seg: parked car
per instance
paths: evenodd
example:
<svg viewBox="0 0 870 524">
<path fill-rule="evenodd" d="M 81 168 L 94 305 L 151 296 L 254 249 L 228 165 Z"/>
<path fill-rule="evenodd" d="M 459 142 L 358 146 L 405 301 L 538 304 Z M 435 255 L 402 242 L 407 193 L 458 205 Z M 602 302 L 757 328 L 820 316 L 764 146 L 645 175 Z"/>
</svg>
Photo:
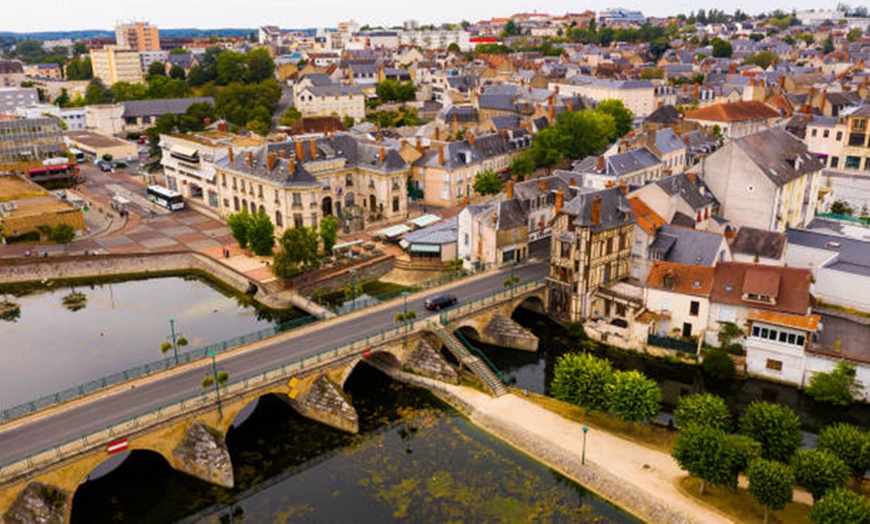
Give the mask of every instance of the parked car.
<svg viewBox="0 0 870 524">
<path fill-rule="evenodd" d="M 113 172 L 113 165 L 107 162 L 101 162 L 99 165 L 100 170 L 104 172 Z"/>
<path fill-rule="evenodd" d="M 457 304 L 458 300 L 456 296 L 449 294 L 442 294 L 440 295 L 435 295 L 426 299 L 424 302 L 424 306 L 429 310 L 436 311 Z"/>
</svg>

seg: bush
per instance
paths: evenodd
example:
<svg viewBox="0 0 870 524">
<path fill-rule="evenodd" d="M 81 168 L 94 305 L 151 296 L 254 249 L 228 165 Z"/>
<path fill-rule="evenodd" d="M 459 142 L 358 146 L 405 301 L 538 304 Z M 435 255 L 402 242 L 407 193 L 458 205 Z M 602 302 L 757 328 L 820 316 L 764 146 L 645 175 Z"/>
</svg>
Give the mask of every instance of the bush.
<svg viewBox="0 0 870 524">
<path fill-rule="evenodd" d="M 714 349 L 705 353 L 702 367 L 705 372 L 712 377 L 721 380 L 730 380 L 734 378 L 735 374 L 735 367 L 733 362 L 726 351 L 721 349 Z"/>
</svg>

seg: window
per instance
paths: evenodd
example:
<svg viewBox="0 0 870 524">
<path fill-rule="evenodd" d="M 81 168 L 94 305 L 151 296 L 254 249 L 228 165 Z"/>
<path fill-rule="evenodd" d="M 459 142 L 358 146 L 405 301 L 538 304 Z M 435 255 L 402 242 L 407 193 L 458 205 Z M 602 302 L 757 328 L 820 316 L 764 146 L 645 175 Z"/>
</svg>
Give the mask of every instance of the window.
<svg viewBox="0 0 870 524">
<path fill-rule="evenodd" d="M 831 158 L 830 167 L 832 168 L 836 168 L 838 167 L 839 159 L 837 156 L 832 156 Z"/>
<path fill-rule="evenodd" d="M 796 335 L 794 334 L 788 334 L 787 341 L 788 344 L 794 345 L 796 342 Z"/>
<path fill-rule="evenodd" d="M 866 137 L 865 133 L 850 133 L 848 143 L 849 146 L 853 146 L 860 147 L 864 145 Z"/>
<path fill-rule="evenodd" d="M 400 202 L 399 197 L 395 196 L 397 197 L 393 197 L 392 202 L 392 208 L 393 212 L 398 212 L 400 208 Z"/>
<path fill-rule="evenodd" d="M 569 258 L 570 256 L 571 248 L 571 244 L 568 242 L 560 242 L 560 257 L 565 258 Z"/>
<path fill-rule="evenodd" d="M 779 340 L 777 340 L 781 343 L 786 343 L 788 335 L 786 332 L 780 332 L 779 335 Z"/>
<path fill-rule="evenodd" d="M 302 198 L 301 193 L 295 192 L 293 193 L 292 194 L 292 205 L 295 206 L 302 206 Z"/>
<path fill-rule="evenodd" d="M 761 338 L 766 339 L 768 338 L 769 333 L 769 329 L 767 328 L 762 328 L 761 331 Z"/>
<path fill-rule="evenodd" d="M 301 213 L 296 213 L 293 215 L 294 225 L 295 228 L 299 228 L 303 227 L 303 217 Z"/>
<path fill-rule="evenodd" d="M 830 135 L 830 131 L 828 130 L 824 130 L 823 133 L 823 138 L 828 139 Z"/>
<path fill-rule="evenodd" d="M 768 337 L 767 337 L 769 340 L 776 341 L 777 337 L 777 331 L 772 329 L 771 329 L 768 334 Z"/>
<path fill-rule="evenodd" d="M 796 342 L 798 346 L 804 346 L 805 341 L 805 337 L 803 335 L 799 335 L 798 334 Z"/>
<path fill-rule="evenodd" d="M 234 196 L 233 199 L 234 205 L 234 209 L 237 213 L 240 209 L 239 200 L 238 196 Z"/>
<path fill-rule="evenodd" d="M 662 297 L 661 302 L 661 309 L 663 312 L 670 311 L 670 298 L 668 297 Z"/>
<path fill-rule="evenodd" d="M 842 140 L 843 132 L 841 131 L 837 131 L 835 140 L 837 141 L 841 141 Z"/>
<path fill-rule="evenodd" d="M 767 369 L 772 371 L 781 372 L 782 370 L 782 361 L 775 360 L 771 359 L 767 359 L 766 364 Z"/>
<path fill-rule="evenodd" d="M 757 326 L 753 326 L 752 331 L 752 337 L 757 338 L 760 336 L 760 328 Z"/>
<path fill-rule="evenodd" d="M 812 137 L 816 137 L 817 135 L 817 129 L 812 129 L 811 131 L 811 135 Z"/>
<path fill-rule="evenodd" d="M 844 167 L 848 169 L 859 169 L 860 165 L 860 157 L 854 156 L 846 156 L 845 163 Z"/>
<path fill-rule="evenodd" d="M 691 301 L 690 306 L 690 316 L 695 316 L 696 318 L 699 314 L 700 304 L 698 301 Z"/>
<path fill-rule="evenodd" d="M 276 210 L 275 215 L 275 225 L 279 227 L 283 227 L 283 219 L 282 214 L 280 210 Z"/>
</svg>

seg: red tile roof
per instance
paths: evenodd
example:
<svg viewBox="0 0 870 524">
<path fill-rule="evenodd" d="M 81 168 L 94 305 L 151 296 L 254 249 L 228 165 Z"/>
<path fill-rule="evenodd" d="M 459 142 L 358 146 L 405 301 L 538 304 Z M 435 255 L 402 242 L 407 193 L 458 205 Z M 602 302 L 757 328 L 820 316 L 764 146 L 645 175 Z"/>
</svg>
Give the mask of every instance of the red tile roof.
<svg viewBox="0 0 870 524">
<path fill-rule="evenodd" d="M 649 287 L 668 290 L 677 293 L 704 296 L 709 296 L 712 290 L 715 268 L 711 266 L 691 265 L 659 261 L 655 261 L 645 284 Z M 667 278 L 673 279 L 672 283 L 666 283 Z"/>
<path fill-rule="evenodd" d="M 757 101 L 739 101 L 732 103 L 724 103 L 711 105 L 706 107 L 686 112 L 684 117 L 689 119 L 728 122 L 736 122 L 780 117 L 780 113 L 763 102 Z"/>
<path fill-rule="evenodd" d="M 629 205 L 637 221 L 637 225 L 641 227 L 645 231 L 650 234 L 654 234 L 657 229 L 666 223 L 666 221 L 637 197 L 628 198 Z"/>
<path fill-rule="evenodd" d="M 757 321 L 814 332 L 816 331 L 820 322 L 820 315 L 796 315 L 772 311 L 751 310 L 746 317 L 749 320 Z"/>
<path fill-rule="evenodd" d="M 798 315 L 806 315 L 809 307 L 810 297 L 811 273 L 809 269 L 730 262 L 719 262 L 716 266 L 711 298 L 712 302 L 791 313 Z M 749 292 L 773 297 L 776 302 L 771 304 L 754 300 L 746 300 L 744 294 Z"/>
</svg>

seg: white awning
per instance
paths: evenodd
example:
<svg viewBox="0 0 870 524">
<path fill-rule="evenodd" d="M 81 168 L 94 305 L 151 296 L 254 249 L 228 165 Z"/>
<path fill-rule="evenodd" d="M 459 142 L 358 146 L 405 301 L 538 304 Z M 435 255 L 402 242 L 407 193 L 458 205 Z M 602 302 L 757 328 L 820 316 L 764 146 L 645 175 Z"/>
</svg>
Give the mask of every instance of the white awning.
<svg viewBox="0 0 870 524">
<path fill-rule="evenodd" d="M 333 246 L 333 252 L 334 252 L 349 248 L 354 246 L 363 244 L 365 242 L 362 240 L 356 240 L 354 241 L 348 242 L 340 244 Z"/>
<path fill-rule="evenodd" d="M 435 223 L 441 220 L 439 216 L 431 214 L 427 214 L 416 218 L 409 221 L 418 228 L 422 228 Z"/>
<path fill-rule="evenodd" d="M 411 231 L 411 228 L 406 225 L 402 224 L 379 230 L 376 234 L 389 238 L 393 238 L 403 234 Z"/>
<path fill-rule="evenodd" d="M 432 253 L 440 253 L 441 247 L 436 245 L 418 244 L 412 244 L 410 250 L 411 252 Z"/>
<path fill-rule="evenodd" d="M 184 159 L 198 159 L 198 150 L 195 148 L 178 144 L 172 144 L 170 147 L 170 153 L 175 156 L 181 157 Z"/>
</svg>

